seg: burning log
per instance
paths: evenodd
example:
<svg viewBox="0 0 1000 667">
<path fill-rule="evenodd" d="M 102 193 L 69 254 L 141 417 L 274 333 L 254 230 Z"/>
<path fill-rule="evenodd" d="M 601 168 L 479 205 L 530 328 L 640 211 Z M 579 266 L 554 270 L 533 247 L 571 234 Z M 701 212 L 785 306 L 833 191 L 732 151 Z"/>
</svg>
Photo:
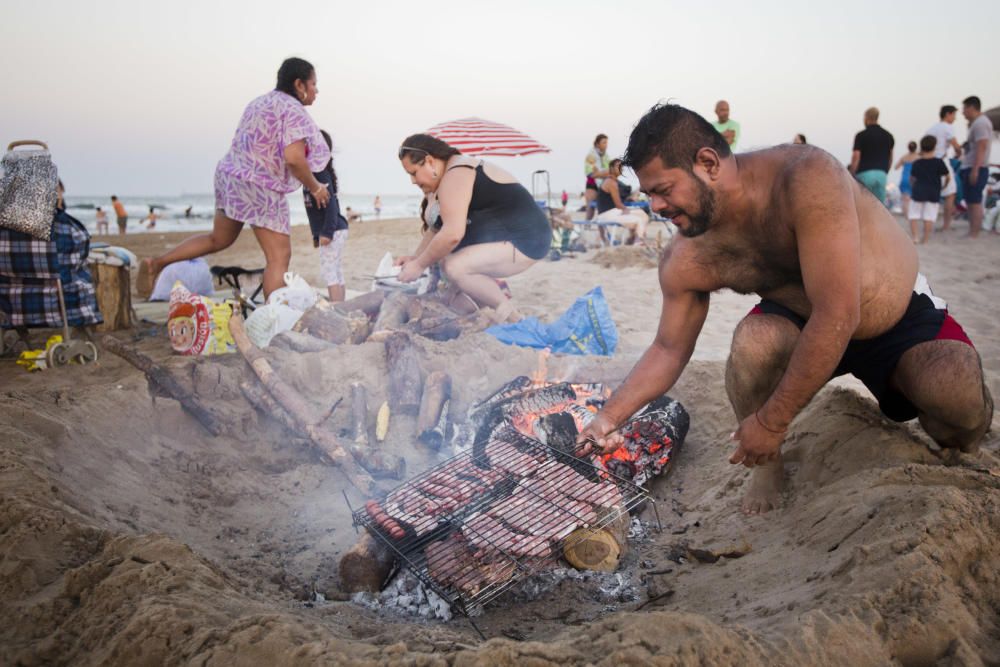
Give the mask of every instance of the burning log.
<svg viewBox="0 0 1000 667">
<path fill-rule="evenodd" d="M 417 412 L 421 402 L 422 374 L 418 352 L 407 333 L 393 332 L 385 341 L 389 380 L 388 393 L 390 407 L 395 410 L 411 413 Z"/>
<path fill-rule="evenodd" d="M 394 569 L 396 558 L 394 552 L 379 540 L 375 539 L 366 531 L 362 535 L 359 541 L 354 545 L 341 557 L 339 565 L 339 576 L 342 588 L 347 592 L 352 593 L 363 591 L 376 592 L 381 590 Z"/>
<path fill-rule="evenodd" d="M 328 301 L 320 300 L 302 315 L 291 330 L 308 334 L 323 340 L 338 344 L 346 343 L 357 344 L 367 340 L 369 324 L 367 318 L 344 316 Z"/>
<path fill-rule="evenodd" d="M 436 371 L 429 374 L 424 384 L 417 421 L 418 440 L 436 450 L 440 448 L 445 436 L 444 430 L 447 422 L 447 412 L 446 408 L 451 396 L 451 379 L 449 375 L 440 371 Z"/>
<path fill-rule="evenodd" d="M 627 539 L 630 520 L 627 511 L 623 513 L 603 529 L 578 528 L 566 538 L 563 549 L 563 557 L 576 569 L 611 572 L 616 570 L 622 558 L 626 555 L 628 547 Z"/>
<path fill-rule="evenodd" d="M 386 295 L 384 290 L 377 289 L 347 300 L 340 302 L 334 305 L 334 309 L 339 313 L 346 316 L 353 312 L 362 312 L 369 318 L 375 317 L 379 312 Z"/>
<path fill-rule="evenodd" d="M 224 431 L 224 426 L 217 417 L 190 392 L 183 388 L 168 370 L 157 364 L 151 359 L 131 346 L 109 335 L 105 335 L 102 340 L 104 348 L 122 358 L 140 370 L 144 372 L 148 380 L 162 389 L 171 397 L 180 402 L 183 408 L 213 435 L 218 436 Z"/>
<path fill-rule="evenodd" d="M 369 440 L 367 426 L 368 413 L 367 398 L 367 393 L 363 384 L 359 383 L 351 383 L 351 408 L 354 443 L 357 447 L 366 448 L 369 446 Z"/>
</svg>

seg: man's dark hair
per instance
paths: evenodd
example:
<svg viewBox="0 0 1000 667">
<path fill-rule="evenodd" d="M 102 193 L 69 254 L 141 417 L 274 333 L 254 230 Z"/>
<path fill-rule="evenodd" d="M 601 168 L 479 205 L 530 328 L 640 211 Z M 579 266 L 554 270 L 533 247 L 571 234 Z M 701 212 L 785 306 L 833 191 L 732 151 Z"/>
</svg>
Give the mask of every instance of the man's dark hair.
<svg viewBox="0 0 1000 667">
<path fill-rule="evenodd" d="M 653 106 L 636 124 L 631 134 L 623 159 L 624 165 L 634 170 L 639 169 L 655 157 L 659 157 L 666 167 L 692 171 L 697 152 L 703 148 L 711 148 L 723 159 L 732 154 L 728 144 L 719 132 L 702 116 L 679 105 L 666 103 Z"/>
<path fill-rule="evenodd" d="M 920 141 L 920 147 L 921 151 L 927 153 L 932 152 L 936 148 L 937 140 L 936 136 L 930 135 L 924 135 Z"/>
<path fill-rule="evenodd" d="M 939 119 L 943 120 L 949 113 L 957 112 L 957 108 L 952 105 L 944 105 L 940 108 L 939 115 Z"/>
<path fill-rule="evenodd" d="M 981 111 L 981 99 L 977 96 L 969 96 L 963 100 L 963 105 L 965 106 L 974 108 L 977 111 Z"/>
<path fill-rule="evenodd" d="M 117 200 L 117 196 L 115 195 L 111 195 L 111 200 Z"/>
<path fill-rule="evenodd" d="M 292 57 L 284 60 L 278 71 L 275 89 L 285 93 L 300 101 L 298 94 L 295 88 L 295 82 L 300 79 L 304 84 L 308 81 L 315 71 L 313 65 L 302 58 Z"/>
</svg>

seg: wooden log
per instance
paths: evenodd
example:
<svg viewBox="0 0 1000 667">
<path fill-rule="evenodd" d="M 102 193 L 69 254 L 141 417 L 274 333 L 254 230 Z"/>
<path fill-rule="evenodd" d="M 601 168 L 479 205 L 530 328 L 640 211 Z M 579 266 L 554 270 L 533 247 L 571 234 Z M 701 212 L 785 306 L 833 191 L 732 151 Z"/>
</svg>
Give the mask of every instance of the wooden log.
<svg viewBox="0 0 1000 667">
<path fill-rule="evenodd" d="M 107 332 L 129 328 L 133 325 L 132 314 L 130 272 L 128 267 L 122 266 L 116 266 L 100 263 L 91 263 L 90 268 L 93 283 L 95 288 L 97 303 L 103 317 L 103 323 L 96 325 L 97 332 Z"/>
<path fill-rule="evenodd" d="M 396 557 L 392 549 L 366 531 L 362 535 L 359 541 L 355 544 L 341 557 L 339 565 L 339 576 L 342 588 L 350 594 L 363 591 L 378 592 L 383 588 L 396 563 Z"/>
<path fill-rule="evenodd" d="M 378 315 L 386 294 L 384 290 L 377 289 L 372 291 L 344 301 L 337 303 L 334 307 L 336 311 L 345 316 L 353 312 L 359 311 L 364 313 L 367 317 L 372 318 Z"/>
<path fill-rule="evenodd" d="M 366 318 L 352 317 L 341 314 L 331 303 L 325 300 L 321 300 L 303 314 L 293 327 L 292 331 L 306 333 L 322 340 L 337 344 L 349 343 L 356 344 L 364 341 L 368 336 L 368 322 Z"/>
<path fill-rule="evenodd" d="M 240 389 L 249 402 L 258 410 L 267 416 L 278 421 L 292 433 L 304 439 L 309 439 L 308 435 L 300 424 L 296 423 L 286 410 L 278 404 L 270 394 L 256 381 L 246 380 L 240 383 Z"/>
<path fill-rule="evenodd" d="M 373 326 L 372 333 L 376 333 L 400 329 L 407 322 L 409 302 L 415 298 L 403 292 L 392 292 L 385 299 Z"/>
<path fill-rule="evenodd" d="M 263 385 L 280 405 L 289 413 L 296 423 L 301 424 L 303 430 L 324 455 L 341 468 L 348 480 L 363 494 L 368 495 L 373 491 L 373 480 L 365 471 L 358 470 L 353 459 L 333 435 L 315 425 L 315 417 L 303 399 L 275 373 L 260 349 L 253 345 L 246 333 L 240 313 L 234 313 L 230 320 L 230 331 L 241 353 Z"/>
<path fill-rule="evenodd" d="M 616 570 L 622 558 L 626 555 L 628 548 L 627 536 L 630 523 L 629 513 L 623 511 L 620 516 L 602 529 L 578 528 L 565 539 L 563 546 L 563 557 L 576 569 L 611 572 Z"/>
<path fill-rule="evenodd" d="M 437 428 L 441 419 L 444 406 L 451 396 L 451 379 L 449 375 L 441 371 L 435 371 L 429 374 L 424 384 L 417 421 L 417 428 L 418 440 L 437 450 L 442 443 L 444 434 L 439 432 Z"/>
<path fill-rule="evenodd" d="M 453 318 L 461 316 L 442 301 L 434 296 L 424 295 L 412 297 L 407 304 L 407 320 L 410 321 L 420 319 L 427 317 L 442 318 Z"/>
<path fill-rule="evenodd" d="M 408 334 L 401 332 L 395 332 L 386 337 L 385 344 L 388 372 L 388 391 L 389 405 L 393 410 L 413 414 L 419 410 L 422 390 L 422 374 L 419 355 Z"/>
<path fill-rule="evenodd" d="M 363 384 L 359 383 L 351 383 L 351 401 L 352 427 L 354 438 L 354 444 L 359 447 L 366 448 L 369 446 L 367 393 Z"/>
<path fill-rule="evenodd" d="M 222 422 L 190 392 L 183 387 L 179 383 L 168 370 L 157 364 L 151 359 L 125 343 L 109 335 L 105 335 L 102 339 L 103 348 L 124 359 L 140 370 L 144 372 L 148 379 L 181 404 L 183 408 L 208 430 L 213 435 L 217 436 L 224 432 L 225 428 Z"/>
<path fill-rule="evenodd" d="M 455 316 L 446 317 L 427 316 L 408 321 L 403 328 L 406 332 L 419 335 L 437 341 L 446 341 L 455 339 L 463 333 L 462 320 Z"/>
</svg>

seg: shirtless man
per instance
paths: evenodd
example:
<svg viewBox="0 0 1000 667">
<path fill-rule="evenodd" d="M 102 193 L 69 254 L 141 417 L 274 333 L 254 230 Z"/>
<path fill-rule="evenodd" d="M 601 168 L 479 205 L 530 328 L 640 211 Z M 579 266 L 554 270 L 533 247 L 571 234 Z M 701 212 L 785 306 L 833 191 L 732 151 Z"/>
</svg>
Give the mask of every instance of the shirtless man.
<svg viewBox="0 0 1000 667">
<path fill-rule="evenodd" d="M 729 460 L 755 469 L 742 508 L 750 515 L 778 507 L 783 476 L 781 446 L 791 421 L 833 376 L 851 372 L 873 391 L 884 414 L 899 422 L 918 417 L 924 429 L 940 446 L 974 452 L 992 419 L 993 401 L 984 383 L 979 355 L 963 332 L 918 276 L 918 257 L 913 245 L 888 211 L 827 152 L 808 146 L 783 146 L 734 156 L 722 136 L 702 117 L 674 104 L 651 108 L 632 132 L 625 158 L 657 212 L 672 219 L 680 233 L 664 251 L 658 270 L 663 298 L 657 336 L 626 379 L 580 436 L 581 447 L 617 448 L 622 436 L 611 433 L 641 406 L 672 388 L 691 356 L 709 308 L 710 293 L 722 288 L 761 295 L 762 300 L 736 328 L 726 369 L 726 390 L 739 422 L 734 438 L 736 449 Z"/>
</svg>

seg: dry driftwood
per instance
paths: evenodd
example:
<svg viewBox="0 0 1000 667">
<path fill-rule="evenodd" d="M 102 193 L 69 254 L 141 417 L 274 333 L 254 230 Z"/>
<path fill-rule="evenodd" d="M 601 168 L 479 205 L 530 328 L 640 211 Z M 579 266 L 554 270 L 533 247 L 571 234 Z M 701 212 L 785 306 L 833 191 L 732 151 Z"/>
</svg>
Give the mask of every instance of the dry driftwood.
<svg viewBox="0 0 1000 667">
<path fill-rule="evenodd" d="M 308 334 L 320 339 L 337 344 L 350 343 L 355 344 L 363 342 L 368 337 L 369 329 L 367 318 L 346 316 L 337 311 L 336 307 L 326 300 L 320 300 L 302 315 L 291 330 Z"/>
<path fill-rule="evenodd" d="M 372 291 L 347 300 L 334 305 L 335 310 L 345 316 L 353 312 L 362 312 L 369 318 L 375 317 L 379 312 L 386 295 L 384 290 L 377 289 Z"/>
<path fill-rule="evenodd" d="M 422 374 L 418 351 L 407 333 L 395 332 L 386 337 L 385 344 L 388 373 L 388 391 L 389 405 L 393 410 L 416 414 L 420 405 L 422 389 Z"/>
<path fill-rule="evenodd" d="M 309 438 L 330 460 L 341 468 L 350 481 L 358 490 L 367 495 L 373 490 L 373 479 L 365 472 L 357 468 L 354 461 L 333 435 L 316 426 L 314 416 L 302 397 L 277 375 L 259 348 L 253 345 L 245 333 L 242 317 L 235 312 L 230 321 L 230 331 L 241 353 L 261 382 L 274 398 L 302 428 Z"/>
<path fill-rule="evenodd" d="M 341 557 L 339 568 L 339 575 L 342 588 L 346 591 L 352 593 L 363 591 L 376 592 L 382 589 L 395 564 L 396 559 L 393 551 L 380 541 L 374 538 L 366 531 L 362 535 L 358 542 Z"/>
<path fill-rule="evenodd" d="M 435 371 L 429 374 L 424 384 L 417 421 L 417 428 L 418 440 L 436 449 L 442 444 L 444 437 L 443 429 L 438 426 L 446 421 L 445 407 L 451 396 L 451 379 L 448 374 L 440 371 Z"/>
<path fill-rule="evenodd" d="M 603 529 L 581 528 L 577 529 L 566 538 L 563 549 L 565 559 L 574 567 L 579 569 L 609 572 L 616 570 L 622 558 L 626 555 L 628 547 L 627 539 L 630 520 L 627 511 Z"/>
<path fill-rule="evenodd" d="M 147 377 L 151 381 L 170 396 L 175 399 L 213 435 L 220 435 L 225 429 L 224 424 L 189 391 L 182 387 L 169 371 L 156 363 L 151 359 L 138 351 L 133 347 L 109 335 L 105 335 L 101 341 L 105 349 L 121 357 L 143 372 Z"/>
<path fill-rule="evenodd" d="M 396 330 L 400 329 L 407 322 L 409 303 L 416 298 L 402 292 L 392 292 L 386 297 L 374 322 L 373 333 Z"/>
<path fill-rule="evenodd" d="M 96 325 L 96 330 L 100 332 L 115 331 L 132 327 L 132 312 L 130 274 L 128 267 L 121 267 L 96 263 L 90 267 L 98 305 L 103 316 L 103 323 Z"/>
<path fill-rule="evenodd" d="M 352 383 L 351 388 L 351 407 L 353 432 L 355 445 L 366 449 L 369 445 L 368 428 L 367 429 L 368 418 L 367 391 L 362 383 Z"/>
<path fill-rule="evenodd" d="M 305 431 L 273 397 L 256 381 L 246 380 L 240 383 L 240 389 L 249 402 L 260 411 L 279 421 L 291 432 L 304 439 L 310 439 Z"/>
</svg>

